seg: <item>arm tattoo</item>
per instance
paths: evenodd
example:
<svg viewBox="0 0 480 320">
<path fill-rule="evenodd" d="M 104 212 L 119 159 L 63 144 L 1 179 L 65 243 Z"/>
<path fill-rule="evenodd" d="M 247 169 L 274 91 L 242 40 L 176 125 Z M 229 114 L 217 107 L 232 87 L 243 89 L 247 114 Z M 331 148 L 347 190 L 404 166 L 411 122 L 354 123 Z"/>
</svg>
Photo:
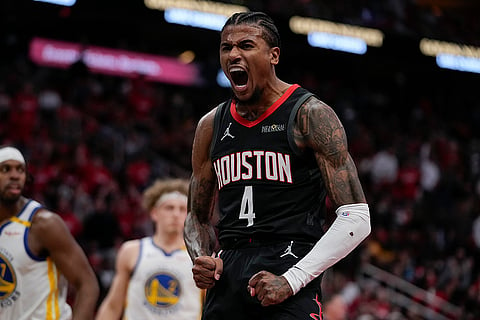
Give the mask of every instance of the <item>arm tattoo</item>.
<svg viewBox="0 0 480 320">
<path fill-rule="evenodd" d="M 298 132 L 295 132 L 296 141 L 301 146 L 308 147 L 313 149 L 326 186 L 331 199 L 337 206 L 350 203 L 365 202 L 365 197 L 359 181 L 356 167 L 348 151 L 347 139 L 343 126 L 334 111 L 329 106 L 317 99 L 313 98 L 308 100 L 299 110 L 297 120 Z"/>
<path fill-rule="evenodd" d="M 213 207 L 215 183 L 208 179 L 202 179 L 198 182 L 193 176 L 190 185 L 189 210 L 185 223 L 184 236 L 185 241 L 188 252 L 192 260 L 199 256 L 207 255 L 211 255 L 215 247 L 216 241 L 216 237 L 214 229 L 211 224 L 211 220 L 213 211 Z"/>
</svg>

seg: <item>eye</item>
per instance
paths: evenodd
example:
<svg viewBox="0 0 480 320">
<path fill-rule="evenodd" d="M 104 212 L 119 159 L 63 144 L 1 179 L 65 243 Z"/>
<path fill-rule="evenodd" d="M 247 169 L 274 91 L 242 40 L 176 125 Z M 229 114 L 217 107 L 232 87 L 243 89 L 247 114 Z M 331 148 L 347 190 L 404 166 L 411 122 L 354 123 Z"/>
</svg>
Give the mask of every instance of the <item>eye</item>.
<svg viewBox="0 0 480 320">
<path fill-rule="evenodd" d="M 249 49 L 253 48 L 253 45 L 250 43 L 244 43 L 239 46 L 243 49 Z"/>
<path fill-rule="evenodd" d="M 167 211 L 173 211 L 174 210 L 174 206 L 172 205 L 166 205 L 165 208 Z"/>
<path fill-rule="evenodd" d="M 222 44 L 221 49 L 221 51 L 230 51 L 232 47 L 231 45 L 226 44 Z"/>
</svg>

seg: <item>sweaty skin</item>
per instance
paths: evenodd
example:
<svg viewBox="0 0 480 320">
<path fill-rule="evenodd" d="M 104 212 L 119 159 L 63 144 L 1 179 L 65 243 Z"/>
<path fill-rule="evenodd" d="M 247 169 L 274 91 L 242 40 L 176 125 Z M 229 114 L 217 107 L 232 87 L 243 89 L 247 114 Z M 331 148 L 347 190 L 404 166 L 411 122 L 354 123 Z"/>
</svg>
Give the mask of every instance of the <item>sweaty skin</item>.
<svg viewBox="0 0 480 320">
<path fill-rule="evenodd" d="M 237 101 L 237 113 L 251 122 L 259 117 L 289 88 L 289 84 L 276 77 L 275 68 L 279 61 L 280 49 L 276 47 L 270 47 L 262 37 L 262 30 L 257 26 L 246 24 L 228 26 L 222 31 L 220 49 L 220 65 L 232 84 L 232 89 Z M 329 196 L 335 206 L 366 202 L 355 165 L 348 151 L 346 135 L 343 126 L 332 109 L 316 97 L 311 97 L 299 108 L 294 129 L 294 141 L 300 149 L 312 148 Z M 207 289 L 213 287 L 221 275 L 223 268 L 223 260 L 214 257 L 216 239 L 212 223 L 213 209 L 217 187 L 217 182 L 209 154 L 213 131 L 215 108 L 208 113 L 199 121 L 193 145 L 192 162 L 193 171 L 190 183 L 189 212 L 185 227 L 185 239 L 189 253 L 194 263 L 193 274 L 198 287 Z M 293 291 L 285 278 L 266 271 L 261 271 L 251 277 L 247 289 L 252 296 L 256 296 L 263 306 L 271 305 L 280 303 L 292 295 Z M 239 71 L 245 72 L 249 78 L 246 83 L 235 83 L 233 73 Z"/>
<path fill-rule="evenodd" d="M 297 121 L 294 128 L 294 135 L 296 144 L 300 149 L 309 148 L 313 149 L 317 163 L 324 179 L 329 197 L 335 206 L 353 203 L 362 203 L 366 201 L 358 176 L 356 168 L 352 159 L 348 152 L 346 134 L 338 118 L 332 109 L 327 105 L 315 98 L 309 98 L 299 110 L 297 116 Z M 261 271 L 250 278 L 248 290 L 252 296 L 257 295 L 263 306 L 271 305 L 280 303 L 292 295 L 293 293 L 288 283 L 284 277 L 274 275 L 266 271 Z"/>
</svg>

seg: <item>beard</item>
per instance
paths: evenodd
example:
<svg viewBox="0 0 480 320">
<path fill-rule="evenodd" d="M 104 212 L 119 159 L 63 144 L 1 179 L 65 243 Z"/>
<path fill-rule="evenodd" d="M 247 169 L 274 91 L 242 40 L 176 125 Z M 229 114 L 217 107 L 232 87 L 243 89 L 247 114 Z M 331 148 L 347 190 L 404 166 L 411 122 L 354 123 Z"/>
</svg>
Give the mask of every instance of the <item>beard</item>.
<svg viewBox="0 0 480 320">
<path fill-rule="evenodd" d="M 19 199 L 20 199 L 21 195 L 7 196 L 4 194 L 0 194 L 0 202 L 6 206 L 14 205 Z"/>
<path fill-rule="evenodd" d="M 263 93 L 264 89 L 259 89 L 261 88 L 255 87 L 253 92 L 250 98 L 246 100 L 240 100 L 233 92 L 234 99 L 238 101 L 241 101 L 242 105 L 244 105 L 248 106 L 257 104 L 260 100 Z"/>
</svg>

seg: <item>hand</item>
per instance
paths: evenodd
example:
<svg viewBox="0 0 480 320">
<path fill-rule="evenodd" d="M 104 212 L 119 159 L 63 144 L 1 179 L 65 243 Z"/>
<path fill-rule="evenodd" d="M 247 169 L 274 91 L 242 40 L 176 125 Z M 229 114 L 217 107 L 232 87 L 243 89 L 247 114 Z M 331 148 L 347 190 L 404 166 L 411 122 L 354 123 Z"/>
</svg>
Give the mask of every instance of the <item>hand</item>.
<svg viewBox="0 0 480 320">
<path fill-rule="evenodd" d="M 267 306 L 277 304 L 282 302 L 289 297 L 293 295 L 293 291 L 285 278 L 281 276 L 277 276 L 269 272 L 265 271 L 261 271 L 256 274 L 250 278 L 247 289 L 252 297 L 256 295 L 262 306 Z"/>
<path fill-rule="evenodd" d="M 220 277 L 223 271 L 223 260 L 220 258 L 215 258 L 213 254 L 212 256 L 200 256 L 194 259 L 194 265 L 192 269 L 193 275 L 194 280 L 198 288 L 203 289 L 207 289 L 211 288 L 215 285 L 215 281 L 220 279 Z"/>
</svg>

